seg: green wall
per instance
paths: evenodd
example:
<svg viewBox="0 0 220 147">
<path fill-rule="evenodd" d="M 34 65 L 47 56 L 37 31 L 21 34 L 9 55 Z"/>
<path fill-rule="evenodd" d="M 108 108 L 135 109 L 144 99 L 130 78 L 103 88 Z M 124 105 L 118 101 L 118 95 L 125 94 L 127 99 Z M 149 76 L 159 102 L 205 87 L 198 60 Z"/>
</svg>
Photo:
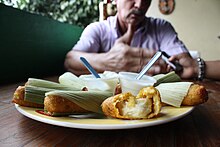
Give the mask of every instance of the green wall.
<svg viewBox="0 0 220 147">
<path fill-rule="evenodd" d="M 81 34 L 83 29 L 77 26 L 62 23 L 39 15 L 33 14 L 0 4 L 0 65 L 0 84 L 5 83 L 13 82 L 22 80 L 26 80 L 30 77 L 40 78 L 46 76 L 52 75 L 56 75 L 64 72 L 64 66 L 63 66 L 66 53 L 69 51 L 78 40 Z"/>
</svg>

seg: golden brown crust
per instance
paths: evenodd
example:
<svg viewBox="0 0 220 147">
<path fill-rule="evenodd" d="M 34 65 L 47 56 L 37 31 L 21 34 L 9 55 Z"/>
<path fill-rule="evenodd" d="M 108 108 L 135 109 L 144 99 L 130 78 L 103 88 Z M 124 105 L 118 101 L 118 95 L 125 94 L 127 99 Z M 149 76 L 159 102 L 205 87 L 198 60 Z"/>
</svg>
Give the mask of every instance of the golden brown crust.
<svg viewBox="0 0 220 147">
<path fill-rule="evenodd" d="M 130 102 L 135 99 L 142 98 L 150 99 L 151 100 L 153 104 L 151 108 L 153 110 L 144 118 L 152 118 L 158 115 L 161 109 L 161 102 L 159 93 L 155 88 L 151 86 L 152 87 L 148 87 L 143 90 L 140 91 L 137 97 L 135 97 L 130 93 L 122 93 L 111 97 L 106 99 L 102 104 L 102 110 L 105 115 L 108 116 L 115 118 L 126 119 L 131 119 L 129 120 L 136 119 L 143 119 L 143 117 L 134 117 L 123 115 L 122 110 L 123 104 L 125 101 L 129 103 Z M 152 94 L 152 90 L 153 88 L 153 92 Z"/>
<path fill-rule="evenodd" d="M 45 97 L 44 102 L 44 109 L 47 110 L 48 113 L 52 115 L 55 113 L 81 113 L 88 112 L 88 111 L 80 107 L 71 101 L 60 96 L 54 96 L 50 95 L 50 96 Z"/>
<path fill-rule="evenodd" d="M 19 86 L 14 93 L 13 97 L 12 102 L 17 104 L 21 106 L 31 107 L 38 108 L 43 108 L 44 105 L 40 104 L 32 103 L 34 102 L 29 102 L 24 100 L 25 88 L 25 86 Z"/>
<path fill-rule="evenodd" d="M 184 98 L 182 102 L 182 105 L 188 106 L 192 106 L 204 103 L 208 100 L 208 93 L 204 86 L 196 84 L 192 84 L 189 89 L 188 93 L 187 94 Z"/>
<path fill-rule="evenodd" d="M 114 101 L 118 95 L 114 96 L 113 96 L 109 98 L 108 98 L 103 102 L 101 106 L 102 106 L 102 110 L 103 112 L 106 116 L 110 116 L 115 118 L 119 117 L 118 111 L 116 111 Z"/>
<path fill-rule="evenodd" d="M 133 119 L 122 115 L 120 111 L 121 107 L 121 103 L 125 101 L 129 96 L 133 96 L 132 95 L 131 93 L 122 93 L 117 95 L 116 95 L 106 99 L 102 104 L 101 107 L 102 105 L 102 109 L 103 113 L 107 116 L 110 116 L 114 118 L 129 119 Z"/>
<path fill-rule="evenodd" d="M 162 105 L 159 91 L 154 87 L 153 86 L 149 86 L 149 87 L 144 88 L 141 90 L 140 91 L 137 96 L 137 98 L 142 98 L 140 97 L 148 98 L 152 98 L 153 100 L 153 106 L 152 108 L 153 112 L 149 114 L 151 115 L 148 116 L 148 118 L 152 118 L 158 115 L 161 109 Z"/>
</svg>

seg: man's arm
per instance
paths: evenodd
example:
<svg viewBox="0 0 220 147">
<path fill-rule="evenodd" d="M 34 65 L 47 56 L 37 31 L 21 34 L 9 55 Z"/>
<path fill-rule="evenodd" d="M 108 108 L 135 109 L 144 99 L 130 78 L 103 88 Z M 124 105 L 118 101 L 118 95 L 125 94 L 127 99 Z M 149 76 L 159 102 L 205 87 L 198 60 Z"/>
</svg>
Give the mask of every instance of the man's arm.
<svg viewBox="0 0 220 147">
<path fill-rule="evenodd" d="M 187 54 L 186 53 L 182 53 L 182 54 L 175 55 L 170 58 L 170 61 L 174 61 L 176 60 L 183 66 L 183 70 L 180 74 L 181 77 L 184 78 L 197 78 L 199 73 L 199 66 L 197 60 L 192 58 Z M 205 61 L 205 73 L 204 78 L 215 79 L 220 80 L 220 70 L 216 70 L 220 68 L 220 60 L 217 61 Z"/>
<path fill-rule="evenodd" d="M 220 80 L 220 69 L 219 71 L 220 65 L 220 60 L 216 60 L 218 61 L 205 61 L 206 67 L 205 74 L 205 78 L 215 79 Z"/>
<path fill-rule="evenodd" d="M 116 43 L 110 51 L 105 53 L 89 53 L 80 51 L 72 50 L 66 55 L 65 63 L 64 63 L 66 70 L 71 72 L 77 75 L 86 74 L 90 73 L 89 72 L 81 62 L 80 57 L 85 57 L 88 61 L 97 72 L 101 73 L 105 71 L 113 71 L 117 72 L 122 71 L 139 72 L 142 68 L 143 66 L 147 64 L 148 60 L 146 59 L 150 59 L 153 56 L 155 52 L 153 51 L 149 51 L 144 49 L 136 48 L 132 48 L 129 46 L 125 44 L 121 43 Z"/>
<path fill-rule="evenodd" d="M 186 54 L 188 51 L 188 50 L 184 44 L 178 37 L 178 35 L 171 23 L 168 22 L 164 20 L 162 21 L 161 21 L 159 26 L 158 29 L 159 31 L 158 35 L 158 39 L 160 46 L 160 50 L 164 51 L 165 52 L 169 55 L 171 56 L 173 55 L 180 54 L 185 52 Z"/>
<path fill-rule="evenodd" d="M 104 58 L 104 53 L 90 53 L 78 51 L 72 50 L 71 51 L 70 50 L 66 56 L 66 57 L 64 65 L 67 71 L 69 71 L 75 74 L 75 75 L 88 74 L 89 72 L 86 68 L 82 63 L 80 59 L 80 57 L 83 57 L 87 59 L 88 61 L 92 66 L 98 73 L 102 73 L 105 69 L 104 65 L 105 60 L 103 60 Z"/>
</svg>

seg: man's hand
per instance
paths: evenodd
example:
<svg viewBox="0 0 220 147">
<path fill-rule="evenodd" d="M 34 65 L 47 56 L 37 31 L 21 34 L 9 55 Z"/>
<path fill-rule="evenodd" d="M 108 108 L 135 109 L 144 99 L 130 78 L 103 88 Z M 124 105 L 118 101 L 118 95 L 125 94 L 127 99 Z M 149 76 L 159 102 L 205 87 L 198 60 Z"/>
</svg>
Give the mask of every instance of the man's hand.
<svg viewBox="0 0 220 147">
<path fill-rule="evenodd" d="M 198 68 L 197 61 L 192 58 L 188 53 L 182 53 L 177 55 L 171 56 L 169 60 L 172 61 L 178 61 L 180 65 L 184 66 L 183 67 L 183 71 L 180 73 L 179 74 L 181 77 L 182 78 L 186 79 L 189 78 L 197 77 L 198 73 Z"/>
<path fill-rule="evenodd" d="M 121 71 L 140 72 L 145 65 L 146 65 L 156 52 L 157 51 L 140 48 L 130 46 L 134 32 L 134 28 L 132 24 L 128 24 L 128 29 L 126 33 L 121 37 L 117 39 L 114 45 L 108 53 L 106 53 L 106 61 L 105 70 L 109 70 L 118 72 Z M 148 74 L 152 75 L 167 71 L 166 70 L 166 65 L 164 61 L 160 60 L 149 70 Z"/>
</svg>

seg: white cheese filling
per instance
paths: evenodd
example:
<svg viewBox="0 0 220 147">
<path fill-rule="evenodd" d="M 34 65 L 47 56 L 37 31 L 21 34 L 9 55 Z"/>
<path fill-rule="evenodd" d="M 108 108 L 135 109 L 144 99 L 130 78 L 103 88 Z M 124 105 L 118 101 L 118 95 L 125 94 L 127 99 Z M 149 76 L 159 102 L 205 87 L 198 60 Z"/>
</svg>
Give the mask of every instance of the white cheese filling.
<svg viewBox="0 0 220 147">
<path fill-rule="evenodd" d="M 122 112 L 124 116 L 128 116 L 134 118 L 146 118 L 149 114 L 150 113 L 152 112 L 152 101 L 149 99 L 144 98 L 140 98 L 135 100 L 135 104 L 134 106 L 130 106 L 129 107 L 128 102 L 126 102 L 124 103 L 122 108 Z"/>
</svg>

